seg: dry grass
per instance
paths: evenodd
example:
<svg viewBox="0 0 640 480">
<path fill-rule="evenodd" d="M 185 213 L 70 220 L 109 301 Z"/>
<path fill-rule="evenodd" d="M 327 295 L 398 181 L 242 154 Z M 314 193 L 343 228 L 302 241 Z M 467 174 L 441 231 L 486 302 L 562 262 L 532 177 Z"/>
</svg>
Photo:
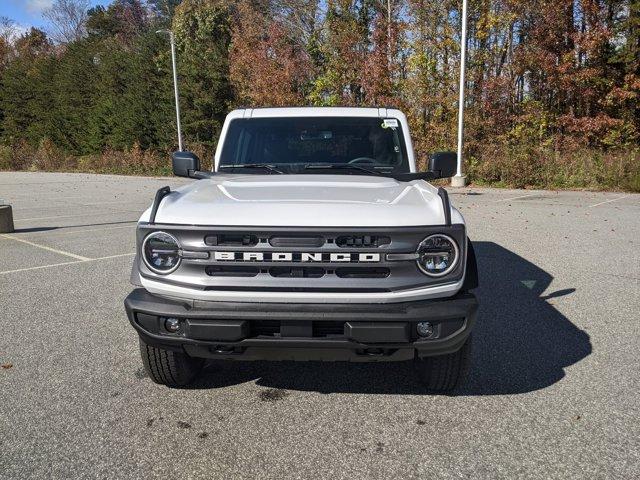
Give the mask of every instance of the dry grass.
<svg viewBox="0 0 640 480">
<path fill-rule="evenodd" d="M 501 145 L 488 145 L 474 157 L 468 157 L 466 170 L 471 181 L 476 184 L 519 188 L 614 190 L 640 192 L 640 150 L 634 149 L 615 151 L 606 151 L 583 148 L 573 148 L 564 152 L 556 146 L 532 147 L 512 147 Z M 72 156 L 64 153 L 49 141 L 45 140 L 36 148 L 26 143 L 20 143 L 13 146 L 0 146 L 0 170 L 56 171 L 139 175 L 171 175 L 170 153 L 141 149 L 138 145 L 126 151 L 107 150 L 100 154 L 81 156 Z M 200 145 L 190 147 L 203 161 L 202 169 L 211 168 L 212 152 Z"/>
<path fill-rule="evenodd" d="M 481 158 L 472 158 L 468 161 L 467 172 L 472 182 L 480 184 L 520 188 L 616 190 L 640 192 L 640 150 L 601 151 L 586 148 L 563 152 L 545 147 L 527 151 L 502 148 L 487 148 Z"/>
<path fill-rule="evenodd" d="M 170 158 L 168 153 L 146 150 L 142 150 L 138 145 L 126 151 L 106 150 L 100 154 L 81 156 L 74 156 L 64 153 L 49 141 L 43 140 L 37 148 L 35 148 L 26 143 L 20 143 L 10 147 L 0 147 L 0 170 L 51 171 L 121 174 L 140 175 L 171 175 Z"/>
</svg>

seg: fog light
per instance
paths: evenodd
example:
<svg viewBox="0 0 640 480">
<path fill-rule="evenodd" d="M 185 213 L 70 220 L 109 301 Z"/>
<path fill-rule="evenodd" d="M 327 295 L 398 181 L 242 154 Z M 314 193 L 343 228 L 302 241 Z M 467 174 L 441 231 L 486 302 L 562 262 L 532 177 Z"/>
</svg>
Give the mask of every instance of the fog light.
<svg viewBox="0 0 640 480">
<path fill-rule="evenodd" d="M 170 317 L 165 319 L 164 325 L 166 330 L 171 333 L 175 333 L 179 331 L 180 327 L 180 320 L 176 318 Z"/>
<path fill-rule="evenodd" d="M 428 338 L 433 336 L 434 334 L 434 326 L 429 322 L 419 322 L 417 325 L 417 332 L 420 337 Z"/>
</svg>

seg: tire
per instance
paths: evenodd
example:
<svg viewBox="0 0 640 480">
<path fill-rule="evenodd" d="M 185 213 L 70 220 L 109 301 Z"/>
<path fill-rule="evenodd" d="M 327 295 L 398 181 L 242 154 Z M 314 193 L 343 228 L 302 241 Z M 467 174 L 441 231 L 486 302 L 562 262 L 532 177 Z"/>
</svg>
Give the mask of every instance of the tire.
<svg viewBox="0 0 640 480">
<path fill-rule="evenodd" d="M 432 357 L 416 358 L 415 364 L 419 378 L 430 391 L 439 392 L 449 392 L 460 386 L 466 377 L 471 363 L 471 335 L 458 351 L 450 354 Z"/>
<path fill-rule="evenodd" d="M 186 386 L 192 382 L 200 372 L 204 363 L 204 359 L 193 358 L 183 353 L 167 350 L 148 345 L 141 339 L 139 341 L 141 357 L 145 369 L 150 378 L 156 383 L 172 387 L 181 387 Z"/>
</svg>

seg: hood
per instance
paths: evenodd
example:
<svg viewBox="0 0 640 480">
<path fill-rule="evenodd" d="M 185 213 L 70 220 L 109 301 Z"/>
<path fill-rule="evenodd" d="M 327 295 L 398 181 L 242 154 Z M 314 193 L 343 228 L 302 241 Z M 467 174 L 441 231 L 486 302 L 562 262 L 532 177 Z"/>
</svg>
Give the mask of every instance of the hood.
<svg viewBox="0 0 640 480">
<path fill-rule="evenodd" d="M 163 199 L 156 214 L 156 223 L 172 224 L 229 226 L 364 227 L 384 227 L 438 225 L 444 224 L 443 205 L 435 187 L 423 181 L 400 182 L 390 178 L 370 176 L 345 175 L 231 175 L 221 174 L 213 178 L 195 181 L 179 188 Z M 462 223 L 460 215 L 452 208 L 452 223 Z M 141 221 L 148 221 L 150 209 L 143 214 Z"/>
</svg>

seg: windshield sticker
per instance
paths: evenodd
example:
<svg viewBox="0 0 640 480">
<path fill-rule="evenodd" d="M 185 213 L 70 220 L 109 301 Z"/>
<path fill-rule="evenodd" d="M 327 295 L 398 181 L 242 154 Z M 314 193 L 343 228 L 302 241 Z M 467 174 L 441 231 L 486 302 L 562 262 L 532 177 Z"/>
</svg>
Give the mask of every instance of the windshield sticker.
<svg viewBox="0 0 640 480">
<path fill-rule="evenodd" d="M 386 129 L 387 128 L 394 128 L 394 129 L 398 127 L 398 123 L 397 119 L 384 119 L 382 124 L 381 127 Z"/>
</svg>

